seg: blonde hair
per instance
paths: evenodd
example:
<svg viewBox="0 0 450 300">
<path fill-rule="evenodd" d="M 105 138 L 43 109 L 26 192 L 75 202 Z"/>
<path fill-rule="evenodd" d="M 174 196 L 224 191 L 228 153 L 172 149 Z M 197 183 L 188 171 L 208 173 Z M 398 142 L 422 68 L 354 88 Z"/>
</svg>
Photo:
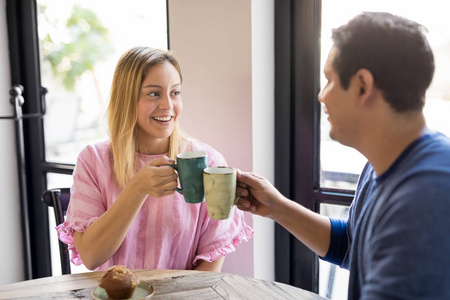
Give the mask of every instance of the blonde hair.
<svg viewBox="0 0 450 300">
<path fill-rule="evenodd" d="M 181 68 L 177 60 L 171 52 L 163 50 L 146 47 L 135 47 L 124 53 L 119 60 L 116 67 L 111 88 L 110 101 L 107 110 L 107 115 L 110 138 L 110 145 L 111 149 L 114 174 L 118 183 L 121 187 L 125 186 L 137 172 L 137 156 L 136 151 L 137 147 L 136 136 L 137 112 L 137 106 L 141 85 L 146 76 L 148 71 L 152 66 L 166 62 L 171 63 L 177 70 L 182 82 Z M 180 130 L 177 123 L 169 139 L 169 150 L 168 155 L 171 159 L 175 160 L 177 154 L 185 150 L 188 146 L 188 138 Z"/>
</svg>

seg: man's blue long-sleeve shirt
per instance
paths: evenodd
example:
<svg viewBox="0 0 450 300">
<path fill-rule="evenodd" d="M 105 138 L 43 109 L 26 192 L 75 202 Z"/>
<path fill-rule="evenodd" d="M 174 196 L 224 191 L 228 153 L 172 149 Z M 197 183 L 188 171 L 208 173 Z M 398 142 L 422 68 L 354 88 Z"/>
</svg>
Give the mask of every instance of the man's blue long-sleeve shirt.
<svg viewBox="0 0 450 300">
<path fill-rule="evenodd" d="M 331 239 L 328 253 L 323 259 L 339 265 L 350 270 L 348 299 L 450 299 L 450 139 L 438 133 L 428 132 L 409 146 L 385 173 L 377 177 L 371 165 L 367 164 L 360 177 L 354 200 L 349 211 L 349 217 L 347 221 L 331 219 Z"/>
</svg>

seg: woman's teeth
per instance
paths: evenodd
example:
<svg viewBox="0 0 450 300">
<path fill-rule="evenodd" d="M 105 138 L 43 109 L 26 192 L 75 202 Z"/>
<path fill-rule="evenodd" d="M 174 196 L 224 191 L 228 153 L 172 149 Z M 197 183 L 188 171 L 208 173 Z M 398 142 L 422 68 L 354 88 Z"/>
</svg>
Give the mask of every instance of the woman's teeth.
<svg viewBox="0 0 450 300">
<path fill-rule="evenodd" d="M 166 116 L 164 117 L 153 117 L 151 118 L 158 121 L 162 121 L 165 122 L 170 121 L 172 117 L 170 116 Z"/>
</svg>

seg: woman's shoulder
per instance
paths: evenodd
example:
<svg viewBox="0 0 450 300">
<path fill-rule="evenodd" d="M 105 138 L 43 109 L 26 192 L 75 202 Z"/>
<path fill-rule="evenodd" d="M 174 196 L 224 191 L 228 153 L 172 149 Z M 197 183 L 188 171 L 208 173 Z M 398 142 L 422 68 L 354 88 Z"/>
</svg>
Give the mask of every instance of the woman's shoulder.
<svg viewBox="0 0 450 300">
<path fill-rule="evenodd" d="M 99 160 L 110 159 L 111 155 L 110 140 L 106 140 L 101 142 L 89 144 L 84 147 L 81 151 L 79 155 L 79 157 L 83 159 L 84 160 L 92 160 L 90 159 Z"/>
<path fill-rule="evenodd" d="M 203 142 L 201 142 L 197 140 L 190 140 L 189 143 L 189 150 L 192 151 L 196 151 L 215 152 L 219 152 L 216 150 L 211 146 L 210 145 Z"/>
<path fill-rule="evenodd" d="M 83 174 L 88 173 L 93 177 L 102 178 L 107 179 L 111 171 L 113 166 L 112 161 L 110 143 L 109 141 L 101 141 L 103 142 L 94 143 L 86 145 L 81 151 L 77 159 L 76 168 L 75 166 L 74 174 Z"/>
<path fill-rule="evenodd" d="M 223 155 L 217 150 L 208 144 L 199 141 L 193 140 L 191 140 L 190 143 L 189 147 L 189 151 L 203 151 L 207 153 L 209 158 L 210 166 L 225 165 L 226 165 L 226 161 Z"/>
</svg>

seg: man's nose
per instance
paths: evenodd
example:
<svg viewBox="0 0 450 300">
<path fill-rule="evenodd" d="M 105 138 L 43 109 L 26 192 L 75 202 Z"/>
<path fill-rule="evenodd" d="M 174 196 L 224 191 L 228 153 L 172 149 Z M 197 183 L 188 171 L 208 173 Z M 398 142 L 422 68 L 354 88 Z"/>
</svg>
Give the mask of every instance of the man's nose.
<svg viewBox="0 0 450 300">
<path fill-rule="evenodd" d="M 318 92 L 318 97 L 317 98 L 319 102 L 323 103 L 323 97 L 322 99 L 323 90 L 320 90 L 319 94 Z"/>
</svg>

